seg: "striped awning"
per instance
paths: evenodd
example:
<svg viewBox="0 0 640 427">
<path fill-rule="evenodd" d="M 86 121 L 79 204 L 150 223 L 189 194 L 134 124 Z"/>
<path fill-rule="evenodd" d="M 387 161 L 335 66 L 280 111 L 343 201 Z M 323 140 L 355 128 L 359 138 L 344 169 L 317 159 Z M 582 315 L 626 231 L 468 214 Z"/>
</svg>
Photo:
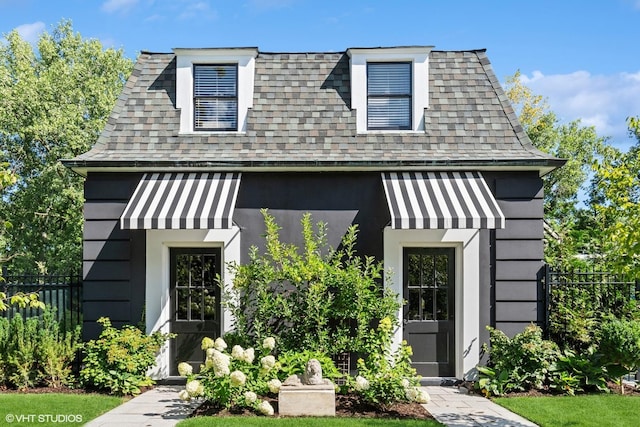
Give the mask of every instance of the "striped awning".
<svg viewBox="0 0 640 427">
<path fill-rule="evenodd" d="M 391 217 L 391 226 L 395 229 L 474 229 L 485 228 L 489 229 L 504 228 L 505 219 L 496 201 L 479 172 L 384 172 L 382 178 Z"/>
<path fill-rule="evenodd" d="M 120 219 L 121 229 L 228 229 L 232 227 L 232 218 L 241 177 L 241 173 L 147 173 L 141 179 Z"/>
</svg>

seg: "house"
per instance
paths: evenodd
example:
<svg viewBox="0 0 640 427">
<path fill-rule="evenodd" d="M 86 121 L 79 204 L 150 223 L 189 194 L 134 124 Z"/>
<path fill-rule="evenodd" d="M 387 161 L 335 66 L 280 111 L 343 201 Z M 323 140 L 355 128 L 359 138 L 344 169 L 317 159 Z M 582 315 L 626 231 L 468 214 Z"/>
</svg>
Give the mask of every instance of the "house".
<svg viewBox="0 0 640 427">
<path fill-rule="evenodd" d="M 88 152 L 63 163 L 86 177 L 84 218 L 84 338 L 94 338 L 99 332 L 98 317 L 109 316 L 115 325 L 145 321 L 147 330 L 173 331 L 180 334 L 159 357 L 158 378 L 174 375 L 177 360 L 196 362 L 202 357 L 198 344 L 202 336 L 217 336 L 230 329 L 233 320 L 220 304 L 221 295 L 212 278 L 219 273 L 228 287 L 232 279 L 224 263 L 247 261 L 250 246 L 261 246 L 264 226 L 260 208 L 268 208 L 282 226 L 282 239 L 298 242 L 302 213 L 329 224 L 329 243 L 336 247 L 349 224 L 359 224 L 358 253 L 378 257 L 391 273 L 391 287 L 408 302 L 398 314 L 403 321 L 395 342 L 405 339 L 413 346 L 415 366 L 423 376 L 466 376 L 479 361 L 481 344 L 488 341 L 485 325 L 492 325 L 512 335 L 531 322 L 542 322 L 541 295 L 536 279 L 543 257 L 543 200 L 541 177 L 564 162 L 534 149 L 500 86 L 484 50 L 438 51 L 428 45 L 384 48 L 355 48 L 333 53 L 270 53 L 251 48 L 174 49 L 172 53 L 142 52 L 97 144 Z"/>
</svg>

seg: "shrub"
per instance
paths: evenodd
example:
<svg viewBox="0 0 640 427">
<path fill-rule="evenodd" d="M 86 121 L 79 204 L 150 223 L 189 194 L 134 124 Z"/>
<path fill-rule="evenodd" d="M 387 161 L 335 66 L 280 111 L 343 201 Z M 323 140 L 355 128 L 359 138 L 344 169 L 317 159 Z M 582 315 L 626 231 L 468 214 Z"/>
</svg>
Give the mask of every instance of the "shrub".
<svg viewBox="0 0 640 427">
<path fill-rule="evenodd" d="M 55 310 L 45 309 L 41 317 L 32 317 L 24 320 L 18 312 L 10 321 L 0 318 L 0 383 L 23 389 L 43 384 L 54 388 L 73 383 L 71 364 L 79 347 L 79 339 L 80 331 L 79 327 L 65 334 L 61 330 L 60 325 L 55 317 Z"/>
<path fill-rule="evenodd" d="M 35 317 L 29 318 L 24 321 L 20 313 L 16 313 L 9 323 L 9 331 L 6 349 L 6 359 L 7 375 L 9 383 L 20 389 L 32 387 L 35 385 L 38 376 L 36 354 L 38 327 L 39 320 Z"/>
<path fill-rule="evenodd" d="M 604 362 L 611 377 L 616 378 L 621 386 L 621 391 L 623 394 L 622 380 L 623 376 L 633 371 L 637 371 L 640 367 L 640 322 L 631 320 L 607 319 L 601 324 L 600 331 L 600 339 L 599 350 L 602 355 Z"/>
<path fill-rule="evenodd" d="M 557 391 L 571 395 L 573 395 L 577 392 L 589 392 L 593 391 L 608 392 L 607 381 L 607 371 L 601 362 L 601 355 L 595 353 L 593 347 L 581 354 L 576 354 L 569 350 L 565 351 L 550 368 L 550 388 Z"/>
<path fill-rule="evenodd" d="M 224 408 L 248 408 L 265 415 L 273 415 L 273 409 L 268 402 L 259 400 L 257 396 L 264 396 L 270 393 L 277 394 L 281 384 L 277 377 L 281 365 L 271 353 L 274 348 L 272 337 L 266 337 L 261 345 L 244 349 L 239 345 L 234 345 L 229 353 L 228 346 L 222 338 L 215 339 L 204 338 L 202 342 L 202 348 L 206 353 L 205 364 L 201 366 L 200 374 L 194 374 L 189 364 L 183 362 L 178 365 L 179 373 L 187 378 L 186 387 L 178 395 L 183 400 L 188 401 L 195 398 L 204 398 Z"/>
<path fill-rule="evenodd" d="M 279 227 L 272 216 L 263 210 L 266 229 L 266 253 L 260 256 L 256 247 L 252 248 L 248 263 L 243 265 L 233 264 L 229 267 L 234 273 L 233 287 L 225 298 L 224 303 L 234 316 L 236 337 L 244 346 L 271 336 L 278 337 L 281 350 L 307 350 L 320 352 L 331 356 L 349 351 L 363 353 L 367 342 L 375 332 L 371 326 L 384 317 L 392 317 L 400 307 L 397 295 L 381 287 L 382 265 L 371 257 L 360 257 L 355 255 L 355 245 L 357 237 L 357 226 L 351 226 L 343 237 L 341 250 L 330 249 L 326 241 L 326 224 L 318 223 L 315 231 L 309 214 L 305 214 L 301 220 L 304 246 L 301 250 L 294 245 L 281 242 L 279 236 Z"/>
<path fill-rule="evenodd" d="M 539 389 L 548 384 L 548 378 L 551 368 L 560 355 L 558 347 L 554 342 L 542 339 L 542 330 L 534 324 L 526 327 L 524 331 L 510 338 L 501 331 L 487 326 L 490 333 L 490 366 L 486 367 L 478 367 L 479 379 L 476 385 L 486 396 L 503 394 L 510 391 L 523 391 L 531 389 Z M 489 351 L 485 344 L 482 349 Z"/>
<path fill-rule="evenodd" d="M 416 375 L 416 371 L 411 366 L 410 357 L 412 353 L 411 347 L 404 341 L 396 352 L 392 353 L 390 338 L 393 325 L 389 318 L 384 318 L 380 322 L 375 335 L 370 341 L 366 359 L 359 359 L 357 363 L 358 377 L 348 379 L 348 387 L 359 396 L 364 402 L 383 409 L 390 404 L 397 402 L 415 401 L 421 403 L 427 403 L 429 399 L 428 394 L 418 388 L 420 377 Z"/>
<path fill-rule="evenodd" d="M 65 334 L 55 316 L 55 311 L 51 310 L 45 310 L 42 315 L 41 324 L 38 333 L 38 343 L 36 349 L 36 353 L 40 372 L 39 379 L 45 383 L 49 387 L 57 388 L 63 385 L 68 385 L 72 383 L 73 378 L 71 365 L 80 346 L 79 340 L 80 340 L 81 329 L 79 325 Z"/>
<path fill-rule="evenodd" d="M 144 334 L 140 329 L 130 325 L 125 325 L 119 330 L 111 326 L 111 321 L 104 317 L 97 320 L 104 327 L 98 339 L 87 342 L 84 347 L 85 355 L 83 362 L 84 366 L 80 373 L 80 379 L 85 386 L 107 391 L 112 394 L 137 394 L 141 392 L 140 387 L 153 385 L 154 381 L 146 375 L 147 370 L 155 364 L 155 356 L 163 344 L 176 334 L 164 334 L 157 331 L 149 335 Z"/>
</svg>

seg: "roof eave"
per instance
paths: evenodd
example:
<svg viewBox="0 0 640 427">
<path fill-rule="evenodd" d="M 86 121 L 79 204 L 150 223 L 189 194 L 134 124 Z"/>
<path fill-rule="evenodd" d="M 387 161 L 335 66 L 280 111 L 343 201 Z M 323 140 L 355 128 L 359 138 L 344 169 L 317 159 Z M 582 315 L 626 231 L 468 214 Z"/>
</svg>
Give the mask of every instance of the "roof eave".
<svg viewBox="0 0 640 427">
<path fill-rule="evenodd" d="M 74 160 L 61 160 L 64 165 L 81 175 L 86 176 L 89 171 L 120 172 L 166 170 L 214 170 L 237 171 L 277 172 L 320 171 L 324 172 L 337 171 L 382 171 L 437 170 L 470 170 L 496 171 L 517 170 L 538 171 L 541 177 L 566 163 L 564 159 L 467 160 L 377 161 L 274 161 L 270 160 L 256 161 L 203 161 L 181 160 L 174 161 L 168 160 L 124 160 L 112 161 Z"/>
</svg>

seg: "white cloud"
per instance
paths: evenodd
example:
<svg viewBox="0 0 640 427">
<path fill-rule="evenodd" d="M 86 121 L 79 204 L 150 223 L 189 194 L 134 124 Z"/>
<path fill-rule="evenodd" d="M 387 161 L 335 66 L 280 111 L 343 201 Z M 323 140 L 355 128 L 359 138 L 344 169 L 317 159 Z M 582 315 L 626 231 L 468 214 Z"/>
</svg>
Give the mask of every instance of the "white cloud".
<svg viewBox="0 0 640 427">
<path fill-rule="evenodd" d="M 34 23 L 19 25 L 21 26 L 16 27 L 16 31 L 18 32 L 22 39 L 30 43 L 35 45 L 46 26 L 43 22 L 39 21 Z"/>
<path fill-rule="evenodd" d="M 108 13 L 117 13 L 115 12 L 125 13 L 129 11 L 133 6 L 135 6 L 138 0 L 107 0 L 102 4 L 101 9 Z"/>
<path fill-rule="evenodd" d="M 522 82 L 536 94 L 546 97 L 550 107 L 558 116 L 561 121 L 566 122 L 580 119 L 583 124 L 596 127 L 599 136 L 610 136 L 614 145 L 627 146 L 632 142 L 628 137 L 626 122 L 627 117 L 640 115 L 640 71 L 633 73 L 624 72 L 608 75 L 593 75 L 586 71 L 578 71 L 567 74 L 545 75 L 539 71 L 534 71 L 530 76 L 522 75 Z"/>
</svg>

